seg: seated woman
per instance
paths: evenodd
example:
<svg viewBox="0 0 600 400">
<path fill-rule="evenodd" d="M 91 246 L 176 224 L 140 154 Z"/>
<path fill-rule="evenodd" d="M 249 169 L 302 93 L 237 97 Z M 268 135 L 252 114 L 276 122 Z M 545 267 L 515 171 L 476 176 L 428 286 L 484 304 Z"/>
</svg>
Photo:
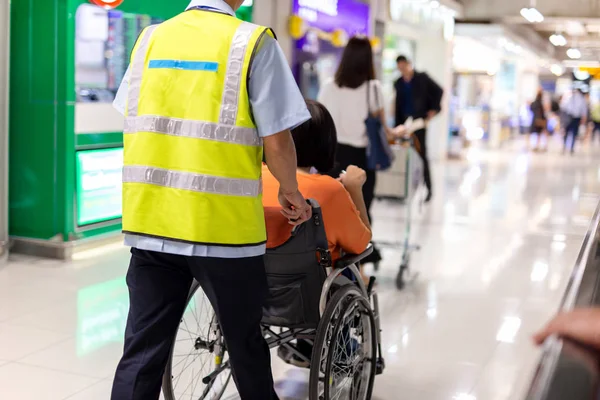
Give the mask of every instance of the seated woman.
<svg viewBox="0 0 600 400">
<path fill-rule="evenodd" d="M 291 131 L 296 148 L 298 162 L 297 177 L 300 191 L 306 199 L 315 199 L 321 207 L 331 254 L 334 261 L 340 258 L 342 249 L 345 253 L 360 254 L 365 250 L 372 238 L 369 220 L 362 192 L 362 187 L 366 180 L 366 173 L 362 169 L 352 166 L 337 180 L 324 174 L 334 168 L 335 152 L 337 144 L 337 134 L 335 124 L 328 110 L 318 102 L 307 100 L 307 106 L 313 118 Z M 279 184 L 265 165 L 263 169 L 263 198 L 268 236 L 267 247 L 274 248 L 284 244 L 290 237 L 293 228 L 281 213 L 281 207 L 278 200 Z M 315 170 L 319 173 L 310 173 Z"/>
<path fill-rule="evenodd" d="M 365 171 L 355 166 L 350 166 L 337 180 L 324 174 L 333 169 L 337 144 L 337 133 L 334 121 L 328 110 L 318 102 L 307 100 L 307 106 L 313 118 L 291 131 L 297 154 L 297 176 L 300 192 L 308 199 L 315 199 L 320 205 L 331 255 L 334 262 L 341 257 L 341 252 L 359 254 L 365 251 L 372 237 L 370 225 L 362 189 L 367 179 Z M 263 166 L 263 203 L 265 211 L 268 241 L 267 248 L 274 248 L 284 244 L 291 236 L 293 227 L 281 212 L 281 207 L 278 200 L 279 184 L 267 168 Z M 285 361 L 298 367 L 309 368 L 309 363 L 292 354 L 284 347 L 279 347 L 278 354 Z M 310 360 L 313 345 L 303 340 L 297 340 L 297 349 Z M 345 345 L 349 346 L 348 355 L 352 352 L 355 345 L 350 338 Z"/>
</svg>

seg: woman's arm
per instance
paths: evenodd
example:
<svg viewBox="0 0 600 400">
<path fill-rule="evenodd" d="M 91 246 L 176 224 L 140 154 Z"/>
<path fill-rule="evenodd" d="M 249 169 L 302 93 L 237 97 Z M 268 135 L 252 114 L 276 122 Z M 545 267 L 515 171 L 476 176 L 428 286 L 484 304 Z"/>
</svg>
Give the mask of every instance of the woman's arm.
<svg viewBox="0 0 600 400">
<path fill-rule="evenodd" d="M 369 90 L 371 90 L 371 98 L 376 100 L 376 104 L 379 109 L 373 110 L 375 111 L 371 114 L 380 119 L 383 128 L 387 136 L 388 140 L 394 140 L 395 136 L 392 129 L 388 126 L 387 122 L 387 118 L 385 108 L 385 101 L 383 101 L 383 91 L 381 85 L 379 81 L 371 81 L 369 86 Z M 372 112 L 371 105 L 369 106 L 369 111 Z"/>
<path fill-rule="evenodd" d="M 365 204 L 362 193 L 362 187 L 366 179 L 366 173 L 359 168 L 350 165 L 345 173 L 337 180 L 343 184 L 328 184 L 328 188 L 323 190 L 323 216 L 327 232 L 328 240 L 337 247 L 350 254 L 359 254 L 364 252 L 372 238 L 372 234 Z"/>
<path fill-rule="evenodd" d="M 340 177 L 340 180 L 350 195 L 353 202 L 360 214 L 361 221 L 370 231 L 371 227 L 365 202 L 362 189 L 363 186 L 366 181 L 366 171 L 354 166 L 349 166 L 347 172 Z"/>
</svg>

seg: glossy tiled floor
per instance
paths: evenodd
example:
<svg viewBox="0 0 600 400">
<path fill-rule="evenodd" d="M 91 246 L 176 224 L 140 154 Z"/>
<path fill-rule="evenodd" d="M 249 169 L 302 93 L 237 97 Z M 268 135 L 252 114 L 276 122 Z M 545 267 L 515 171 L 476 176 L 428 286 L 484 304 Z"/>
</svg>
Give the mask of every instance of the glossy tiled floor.
<svg viewBox="0 0 600 400">
<path fill-rule="evenodd" d="M 376 382 L 375 396 L 376 400 L 516 400 L 527 383 L 539 353 L 531 344 L 530 335 L 556 310 L 595 206 L 600 198 L 600 151 L 587 151 L 578 157 L 562 156 L 558 154 L 530 155 L 514 150 L 490 153 L 473 150 L 469 154 L 468 161 L 450 162 L 435 166 L 436 196 L 434 203 L 424 208 L 415 207 L 413 241 L 423 248 L 413 255 L 412 266 L 418 276 L 400 293 L 394 288 L 394 281 L 401 254 L 395 243 L 404 239 L 405 209 L 394 203 L 378 202 L 375 211 L 377 240 L 388 243 L 382 247 L 385 260 L 379 273 L 385 351 L 389 369 Z M 88 259 L 66 263 L 16 256 L 0 272 L 0 397 L 23 400 L 108 400 L 111 376 L 121 350 L 121 338 L 128 306 L 124 277 L 128 256 L 127 249 L 116 246 L 106 254 L 88 254 Z M 302 399 L 306 390 L 306 372 L 285 368 L 275 359 L 275 374 L 280 395 L 287 399 Z"/>
</svg>

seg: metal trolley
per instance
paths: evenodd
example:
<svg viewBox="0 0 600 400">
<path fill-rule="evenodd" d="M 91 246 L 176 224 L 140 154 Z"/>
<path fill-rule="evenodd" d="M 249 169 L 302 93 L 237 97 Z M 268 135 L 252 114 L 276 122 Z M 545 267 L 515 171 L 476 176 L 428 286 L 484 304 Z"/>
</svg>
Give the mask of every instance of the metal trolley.
<svg viewBox="0 0 600 400">
<path fill-rule="evenodd" d="M 376 191 L 376 198 L 394 200 L 402 202 L 405 206 L 405 234 L 403 242 L 378 242 L 378 244 L 400 247 L 402 251 L 402 259 L 396 279 L 396 287 L 402 291 L 407 282 L 415 278 L 416 274 L 411 275 L 410 265 L 412 252 L 420 250 L 420 245 L 411 244 L 412 214 L 415 200 L 421 205 L 423 201 L 420 190 L 423 184 L 423 163 L 415 148 L 418 144 L 412 135 L 411 137 L 402 139 L 391 147 L 396 155 L 396 161 L 391 170 L 379 173 Z M 374 265 L 376 271 L 380 269 L 378 263 Z"/>
<path fill-rule="evenodd" d="M 373 251 L 370 247 L 362 255 L 348 255 L 337 261 L 334 269 L 329 252 L 320 207 L 313 201 L 313 218 L 296 230 L 289 241 L 276 249 L 268 251 L 265 261 L 270 294 L 263 311 L 262 332 L 270 348 L 277 348 L 305 363 L 310 370 L 309 400 L 347 399 L 352 400 L 371 400 L 376 375 L 383 372 L 385 365 L 382 355 L 380 324 L 377 295 L 374 289 L 374 278 L 367 288 L 360 276 L 357 264 Z M 163 392 L 166 400 L 194 399 L 203 400 L 217 400 L 236 393 L 230 384 L 233 377 L 226 344 L 215 312 L 199 284 L 195 282 L 190 292 L 188 306 L 182 317 L 163 379 Z M 299 342 L 312 348 L 312 354 L 308 355 L 300 350 Z M 293 360 L 282 357 L 288 364 Z"/>
</svg>

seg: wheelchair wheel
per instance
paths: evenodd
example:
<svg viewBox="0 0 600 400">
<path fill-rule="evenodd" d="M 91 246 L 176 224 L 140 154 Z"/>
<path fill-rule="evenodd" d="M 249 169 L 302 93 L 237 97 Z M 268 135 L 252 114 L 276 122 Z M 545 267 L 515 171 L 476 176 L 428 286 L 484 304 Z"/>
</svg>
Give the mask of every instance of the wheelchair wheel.
<svg viewBox="0 0 600 400">
<path fill-rule="evenodd" d="M 355 285 L 348 285 L 339 289 L 330 300 L 319 325 L 312 356 L 309 395 L 309 400 L 333 400 L 338 399 L 361 400 L 371 400 L 377 366 L 377 341 L 375 319 L 369 302 Z"/>
<path fill-rule="evenodd" d="M 224 339 L 221 333 L 215 313 L 209 301 L 198 282 L 194 281 L 190 292 L 187 306 L 178 328 L 163 379 L 163 392 L 166 400 L 192 399 L 205 400 L 218 400 L 222 398 L 232 377 L 232 373 L 229 364 Z"/>
</svg>

